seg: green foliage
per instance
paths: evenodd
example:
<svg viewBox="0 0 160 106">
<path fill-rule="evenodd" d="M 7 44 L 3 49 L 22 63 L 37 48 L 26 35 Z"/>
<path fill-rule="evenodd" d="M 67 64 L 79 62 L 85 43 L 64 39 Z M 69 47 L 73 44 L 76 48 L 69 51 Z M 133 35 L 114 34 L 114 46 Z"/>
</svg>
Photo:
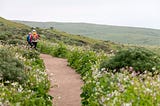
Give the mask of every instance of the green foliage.
<svg viewBox="0 0 160 106">
<path fill-rule="evenodd" d="M 94 106 L 102 106 L 106 105 L 113 106 L 123 106 L 121 105 L 127 106 L 125 105 L 134 106 L 142 106 L 142 105 L 146 106 L 150 105 L 151 106 L 158 106 L 160 102 L 160 93 L 154 91 L 158 91 L 160 89 L 159 87 L 160 85 L 158 79 L 159 78 L 156 74 L 153 78 L 151 73 L 142 74 L 139 76 L 134 77 L 135 75 L 134 73 L 130 74 L 129 72 L 128 74 L 128 70 L 124 70 L 120 73 L 117 73 L 113 74 L 112 72 L 102 73 L 101 73 L 97 76 L 93 76 L 88 79 L 82 88 L 83 92 L 81 95 L 82 99 L 82 102 L 83 106 L 92 106 L 94 103 Z M 88 76 L 87 74 L 86 78 Z"/>
<path fill-rule="evenodd" d="M 58 44 L 54 44 L 49 42 L 41 42 L 43 41 L 39 42 L 39 43 L 38 47 L 41 52 L 44 53 L 49 54 L 53 56 L 66 58 L 68 55 L 69 49 L 68 51 L 67 46 L 65 46 L 62 42 Z"/>
<path fill-rule="evenodd" d="M 41 53 L 51 54 L 51 53 L 53 50 L 53 45 L 48 42 L 41 41 L 39 42 L 38 43 L 38 48 Z"/>
<path fill-rule="evenodd" d="M 107 105 L 112 106 L 117 105 L 115 106 L 130 105 L 159 105 L 160 99 L 160 93 L 155 91 L 159 91 L 159 75 L 154 75 L 150 72 L 148 71 L 147 73 L 136 75 L 138 74 L 133 71 L 134 72 L 127 72 L 130 70 L 124 69 L 122 70 L 118 73 L 113 73 L 113 71 L 108 72 L 103 70 L 99 70 L 100 68 L 100 63 L 102 60 L 106 60 L 104 61 L 104 65 L 108 64 L 108 60 L 109 61 L 104 53 L 97 53 L 93 51 L 82 48 L 70 46 L 68 46 L 67 50 L 69 51 L 69 55 L 67 57 L 70 66 L 74 68 L 77 72 L 81 74 L 82 78 L 84 81 L 84 85 L 82 88 L 83 91 L 81 95 L 82 101 L 81 101 L 83 106 L 102 106 Z M 137 49 L 129 49 L 130 52 L 128 53 L 128 50 L 124 50 L 120 56 L 117 60 L 121 58 L 125 61 L 125 57 L 129 57 L 133 60 L 133 58 L 137 59 L 137 56 L 143 63 L 145 59 L 148 61 L 153 60 L 158 61 L 158 58 L 155 57 L 156 55 L 150 51 L 149 51 L 145 49 L 135 48 Z M 49 42 L 45 44 L 45 45 L 47 49 L 43 48 L 50 54 L 55 50 L 56 46 L 59 46 L 56 44 L 50 44 Z"/>
<path fill-rule="evenodd" d="M 19 22 L 30 26 L 37 26 L 43 28 L 49 28 L 53 26 L 58 30 L 64 31 L 68 33 L 79 35 L 81 35 L 92 38 L 97 39 L 105 40 L 109 40 L 114 42 L 118 42 L 128 44 L 134 44 L 151 45 L 160 45 L 160 41 L 159 37 L 160 33 L 160 30 L 145 28 L 126 27 L 118 26 L 102 25 L 83 23 L 57 23 L 52 22 L 48 23 L 40 22 L 26 22 L 23 21 Z"/>
<path fill-rule="evenodd" d="M 19 45 L 25 44 L 23 43 L 25 42 L 19 39 L 10 39 L 9 41 L 8 39 L 8 44 Z"/>
<path fill-rule="evenodd" d="M 4 33 L 0 33 L 0 40 L 7 40 L 8 39 L 8 35 L 7 37 Z"/>
<path fill-rule="evenodd" d="M 82 75 L 82 76 L 85 75 L 86 72 L 90 70 L 91 70 L 92 66 L 91 68 L 92 64 L 96 63 L 94 62 L 97 61 L 96 54 L 95 52 L 91 51 L 87 51 L 81 50 L 83 51 L 74 50 L 73 52 L 72 50 L 72 54 L 71 52 L 68 58 L 68 61 L 70 66 L 76 69 L 76 71 Z"/>
<path fill-rule="evenodd" d="M 56 45 L 51 53 L 53 56 L 58 57 L 63 57 L 63 58 L 67 57 L 68 52 L 67 47 L 62 43 L 58 43 L 60 44 Z"/>
<path fill-rule="evenodd" d="M 0 32 L 0 40 L 8 40 L 9 38 L 10 36 L 11 38 L 12 34 L 10 31 L 6 31 L 4 32 Z"/>
<path fill-rule="evenodd" d="M 49 94 L 48 96 L 48 91 L 50 87 L 50 83 L 49 82 L 48 77 L 44 69 L 45 68 L 43 62 L 39 57 L 39 53 L 33 50 L 24 49 L 23 47 L 19 46 L 9 46 L 5 45 L 7 46 L 0 46 L 0 57 L 1 55 L 0 62 L 0 72 L 1 70 L 1 66 L 5 66 L 3 64 L 6 63 L 7 65 L 8 60 L 9 58 L 9 62 L 8 64 L 13 65 L 11 66 L 6 65 L 6 67 L 10 67 L 8 68 L 13 71 L 16 69 L 18 70 L 17 74 L 20 73 L 21 70 L 18 69 L 19 67 L 18 68 L 14 67 L 17 61 L 18 61 L 19 64 L 23 66 L 23 71 L 25 71 L 25 74 L 27 77 L 23 84 L 16 81 L 18 80 L 11 81 L 7 81 L 3 80 L 4 81 L 0 82 L 0 99 L 1 97 L 0 102 L 2 105 L 25 106 L 39 106 L 37 105 L 44 106 L 51 106 L 52 104 L 52 98 Z M 10 74 L 11 77 L 16 77 L 12 71 Z M 6 71 L 7 68 L 3 69 Z M 12 60 L 17 60 L 15 61 L 10 61 Z M 14 64 L 11 63 L 14 62 Z M 1 75 L 0 77 L 1 79 Z"/>
<path fill-rule="evenodd" d="M 30 51 L 32 50 L 27 50 L 23 52 L 22 55 L 24 57 L 28 59 L 32 59 L 37 58 L 35 59 L 39 58 L 39 52 L 38 52 L 34 50 Z"/>
<path fill-rule="evenodd" d="M 160 62 L 160 57 L 158 56 L 154 53 L 146 49 L 142 48 L 136 48 L 134 49 L 122 50 L 116 53 L 114 57 L 112 57 L 109 61 L 105 62 L 107 61 L 102 62 L 101 67 L 102 68 L 104 67 L 108 69 L 112 69 L 112 70 L 116 69 L 117 71 L 128 66 L 129 67 L 134 67 L 132 68 L 136 71 L 142 72 L 141 73 L 145 71 L 145 70 L 153 72 L 157 69 L 159 68 Z"/>
<path fill-rule="evenodd" d="M 0 18 L 0 23 L 4 25 L 2 26 L 7 26 L 20 29 L 24 28 L 25 29 L 29 29 L 29 27 L 23 24 L 18 23 L 7 20 L 1 17 Z"/>
<path fill-rule="evenodd" d="M 11 52 L 10 50 L 2 48 L 0 48 L 0 73 L 2 76 L 3 81 L 8 81 L 6 80 L 13 81 L 17 81 L 21 83 L 25 81 L 26 79 L 26 73 L 24 71 L 24 66 L 22 62 L 22 61 L 19 60 L 14 57 L 12 56 L 14 56 Z"/>
<path fill-rule="evenodd" d="M 51 54 L 52 56 L 63 57 L 67 58 L 70 66 L 74 68 L 77 72 L 81 74 L 82 78 L 84 81 L 84 85 L 82 88 L 83 91 L 81 95 L 82 99 L 82 105 L 85 106 L 105 106 L 103 105 L 116 106 L 136 105 L 139 106 L 144 105 L 159 106 L 160 100 L 160 93 L 157 91 L 160 91 L 159 84 L 159 74 L 152 76 L 153 74 L 149 72 L 136 76 L 136 73 L 130 73 L 125 68 L 118 73 L 113 73 L 113 69 L 109 72 L 102 70 L 100 72 L 100 61 L 103 59 L 105 63 L 101 66 L 105 66 L 109 62 L 115 57 L 108 61 L 107 57 L 99 53 L 89 50 L 84 49 L 77 47 L 70 46 L 62 44 L 57 44 L 44 41 L 38 43 L 38 49 L 43 53 Z M 50 87 L 44 67 L 43 61 L 38 57 L 39 53 L 35 53 L 35 51 L 31 51 L 23 49 L 20 46 L 15 49 L 15 46 L 12 51 L 13 52 L 18 53 L 12 57 L 14 57 L 20 61 L 25 67 L 25 72 L 28 77 L 25 84 L 20 84 L 16 82 L 9 82 L 7 86 L 2 82 L 0 85 L 0 102 L 3 105 L 13 105 L 39 106 L 43 106 L 52 105 L 51 96 L 47 94 L 49 87 Z M 56 42 L 62 41 L 67 44 L 73 45 L 83 45 L 92 47 L 95 50 L 100 49 L 98 48 L 104 49 L 109 53 L 115 53 L 116 48 L 122 48 L 110 42 L 104 42 L 98 41 L 91 39 L 87 39 L 82 36 L 74 36 L 70 34 L 63 32 L 56 31 L 55 29 L 51 30 L 43 30 L 37 27 L 37 30 L 45 35 L 47 39 Z M 157 71 L 159 71 L 158 67 L 156 67 L 159 62 L 159 58 L 153 53 L 149 51 L 145 50 L 132 50 L 128 53 L 123 51 L 121 55 L 118 56 L 117 62 L 111 62 L 114 63 L 109 65 L 111 66 L 117 64 L 121 59 L 122 66 L 130 66 L 124 62 L 133 63 L 132 68 L 134 64 L 136 66 L 133 68 L 138 70 L 137 71 L 144 68 L 149 70 L 151 67 Z M 120 32 L 116 30 L 107 30 L 104 28 L 111 36 L 107 36 L 109 39 L 117 41 L 121 40 L 124 41 L 123 37 L 127 38 L 126 35 L 130 35 L 126 41 L 132 43 L 136 41 L 139 44 L 143 43 L 154 44 L 158 42 L 153 42 L 144 41 L 143 37 L 138 40 L 139 35 L 136 36 L 134 32 L 130 31 L 125 35 Z M 6 39 L 10 39 L 12 38 L 17 39 L 21 39 L 21 36 L 29 32 L 26 30 L 6 27 L 6 24 L 2 22 L 1 33 L 9 30 L 12 34 L 12 36 L 5 34 L 6 38 L 2 34 L 2 38 Z M 86 31 L 82 30 L 84 33 L 88 33 L 89 30 L 87 25 L 80 28 L 85 28 Z M 92 30 L 96 31 L 94 34 L 98 33 L 95 27 L 92 28 Z M 13 26 L 18 24 L 13 23 L 9 23 Z M 98 36 L 99 39 L 105 39 L 101 36 Z M 119 29 L 117 26 L 118 30 L 126 30 L 125 28 Z M 155 36 L 152 40 L 153 41 L 158 37 Z M 143 29 L 137 31 L 139 31 L 143 33 Z M 155 30 L 155 34 L 160 32 Z M 150 35 L 155 35 L 154 32 Z M 106 34 L 101 33 L 102 36 Z M 114 31 L 116 33 L 110 33 Z M 148 36 L 147 39 L 151 39 Z M 146 33 L 143 35 L 147 35 Z"/>
</svg>

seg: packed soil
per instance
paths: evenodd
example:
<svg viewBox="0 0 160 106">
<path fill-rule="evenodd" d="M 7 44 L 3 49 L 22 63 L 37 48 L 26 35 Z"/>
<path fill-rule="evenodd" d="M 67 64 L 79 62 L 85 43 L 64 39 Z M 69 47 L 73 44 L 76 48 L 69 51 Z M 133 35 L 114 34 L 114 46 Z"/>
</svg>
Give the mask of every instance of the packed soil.
<svg viewBox="0 0 160 106">
<path fill-rule="evenodd" d="M 49 55 L 43 54 L 40 55 L 40 56 L 44 61 L 44 62 L 49 79 L 51 84 L 51 89 L 50 87 L 49 93 L 52 97 L 53 95 L 53 106 L 81 106 L 81 100 L 80 95 L 82 91 L 81 90 L 82 84 L 83 86 L 83 82 L 80 78 L 80 75 L 76 73 L 74 69 L 73 69 L 66 65 L 68 64 L 66 59 L 59 58 L 53 57 Z"/>
</svg>

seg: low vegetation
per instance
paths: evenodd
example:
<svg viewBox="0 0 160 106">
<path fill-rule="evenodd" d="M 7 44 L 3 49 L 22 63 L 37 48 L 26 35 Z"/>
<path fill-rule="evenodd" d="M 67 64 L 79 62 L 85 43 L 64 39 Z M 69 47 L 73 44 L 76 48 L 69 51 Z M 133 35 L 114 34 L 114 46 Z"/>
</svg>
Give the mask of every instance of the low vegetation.
<svg viewBox="0 0 160 106">
<path fill-rule="evenodd" d="M 84 86 L 82 88 L 83 91 L 81 95 L 82 101 L 82 105 L 85 106 L 103 106 L 108 105 L 115 106 L 125 106 L 127 105 L 132 106 L 137 105 L 141 106 L 143 105 L 147 106 L 149 105 L 158 106 L 160 102 L 160 92 L 155 92 L 160 90 L 159 86 L 160 82 L 159 69 L 157 68 L 154 69 L 154 74 L 152 71 L 148 70 L 147 69 L 148 66 L 144 64 L 140 64 L 143 66 L 142 69 L 137 66 L 140 70 L 134 70 L 137 68 L 132 68 L 127 66 L 127 64 L 123 66 L 125 68 L 119 68 L 119 72 L 115 73 L 114 68 L 109 70 L 105 70 L 107 69 L 101 67 L 101 65 L 102 61 L 106 61 L 106 63 L 110 63 L 111 59 L 115 60 L 117 59 L 113 59 L 117 56 L 121 57 L 122 53 L 124 57 L 128 54 L 130 60 L 127 61 L 138 65 L 139 60 L 136 60 L 132 61 L 133 56 L 143 57 L 143 60 L 145 60 L 152 63 L 153 60 L 153 63 L 158 60 L 155 59 L 149 60 L 152 56 L 153 58 L 158 55 L 156 54 L 155 54 L 150 51 L 143 48 L 138 48 L 127 50 L 123 50 L 119 52 L 113 57 L 103 52 L 97 52 L 93 51 L 88 48 L 87 49 L 80 47 L 72 47 L 62 44 L 68 48 L 64 50 L 67 50 L 65 58 L 67 58 L 70 66 L 72 67 L 81 75 L 84 82 Z M 43 53 L 46 50 L 50 54 L 54 56 L 54 54 L 51 54 L 53 49 L 54 51 L 57 45 L 56 44 L 48 43 L 47 48 L 46 46 L 47 49 L 41 49 L 39 50 L 44 50 Z M 156 67 L 160 65 L 160 64 L 156 63 L 158 64 L 150 64 L 154 66 L 150 66 L 152 67 Z M 48 42 L 43 41 L 44 45 Z M 59 54 L 63 54 L 63 52 L 59 52 Z M 116 61 L 120 61 L 120 59 L 118 60 Z"/>
<path fill-rule="evenodd" d="M 53 29 L 42 29 L 38 28 L 36 29 L 41 35 L 41 40 L 38 44 L 38 51 L 27 49 L 25 47 L 24 35 L 26 35 L 31 28 L 27 29 L 27 27 L 23 26 L 23 30 L 17 23 L 10 23 L 4 19 L 0 19 L 0 39 L 2 43 L 0 46 L 0 105 L 27 106 L 52 106 L 52 97 L 47 94 L 50 84 L 45 69 L 43 62 L 39 57 L 39 53 L 45 53 L 54 56 L 68 59 L 68 65 L 75 69 L 81 76 L 84 82 L 84 86 L 82 87 L 81 102 L 83 106 L 150 106 L 159 106 L 160 104 L 160 83 L 160 59 L 158 54 L 159 52 L 159 48 L 152 48 L 146 49 L 134 46 L 117 45 L 108 41 L 98 41 L 80 36 L 73 36 L 64 32 L 63 33 Z M 22 44 L 17 42 L 22 41 Z M 148 48 L 147 46 L 144 48 Z"/>
<path fill-rule="evenodd" d="M 150 45 L 156 45 L 160 46 L 160 30 L 158 29 L 141 28 L 135 27 L 125 27 L 121 26 L 103 25 L 94 24 L 84 23 L 67 23 L 49 22 L 31 22 L 21 21 L 17 21 L 17 22 L 25 24 L 30 26 L 33 27 L 48 28 L 55 29 L 67 32 L 68 33 L 85 36 L 86 37 L 94 38 L 95 39 L 104 40 L 108 41 L 109 40 L 113 42 L 117 42 L 125 44 L 129 44 Z"/>
<path fill-rule="evenodd" d="M 16 81 L 20 83 L 24 82 L 26 78 L 26 74 L 24 70 L 24 66 L 23 62 L 13 56 L 16 56 L 12 53 L 10 53 L 12 52 L 7 50 L 9 49 L 4 48 L 0 48 L 0 68 L 1 80 L 6 81 L 14 81 L 12 82 Z"/>
<path fill-rule="evenodd" d="M 142 73 L 145 72 L 147 69 L 147 71 L 154 72 L 157 68 L 158 70 L 160 69 L 159 64 L 160 66 L 160 57 L 158 55 L 151 51 L 144 48 L 133 48 L 135 49 L 131 48 L 133 49 L 123 50 L 122 50 L 116 53 L 115 56 L 111 57 L 106 63 L 106 61 L 102 62 L 101 67 L 103 68 L 110 69 L 116 71 L 120 71 L 121 68 L 130 67 L 130 70 L 136 70 L 134 71 Z"/>
<path fill-rule="evenodd" d="M 50 86 L 43 62 L 39 57 L 39 53 L 36 53 L 36 51 L 31 51 L 20 46 L 9 46 L 5 45 L 5 46 L 0 45 L 0 93 L 0 105 L 10 106 L 51 106 L 52 104 L 52 97 L 49 95 L 47 93 L 50 87 Z"/>
</svg>

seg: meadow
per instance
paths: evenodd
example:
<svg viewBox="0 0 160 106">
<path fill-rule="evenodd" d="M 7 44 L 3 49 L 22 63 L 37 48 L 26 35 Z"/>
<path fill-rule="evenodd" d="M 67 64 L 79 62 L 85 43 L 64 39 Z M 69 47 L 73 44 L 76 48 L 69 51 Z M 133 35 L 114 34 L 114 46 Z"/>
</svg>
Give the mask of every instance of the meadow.
<svg viewBox="0 0 160 106">
<path fill-rule="evenodd" d="M 82 88 L 82 94 L 80 95 L 82 99 L 82 106 L 150 106 L 160 106 L 160 54 L 160 48 L 157 46 L 140 46 L 134 45 L 118 44 L 108 41 L 102 41 L 66 33 L 53 29 L 45 29 L 35 28 L 41 36 L 41 39 L 38 43 L 38 50 L 30 49 L 26 49 L 26 35 L 32 28 L 27 26 L 9 21 L 2 18 L 0 21 L 0 41 L 1 39 L 0 48 L 0 105 L 23 106 L 52 106 L 52 97 L 48 95 L 48 91 L 50 87 L 50 83 L 47 76 L 43 61 L 39 58 L 39 54 L 43 53 L 51 55 L 55 57 L 66 58 L 70 67 L 74 68 L 76 72 L 80 74 L 83 81 L 84 81 L 84 85 Z"/>
<path fill-rule="evenodd" d="M 158 29 L 145 28 L 135 27 L 119 26 L 107 25 L 103 25 L 88 23 L 72 23 L 54 22 L 39 22 L 21 21 L 14 21 L 20 23 L 33 27 L 37 27 L 46 29 L 50 28 L 55 29 L 69 33 L 83 36 L 100 40 L 109 41 L 115 42 L 123 44 L 149 45 L 155 46 L 156 45 L 160 46 L 160 30 Z"/>
<path fill-rule="evenodd" d="M 138 54 L 140 58 L 141 56 L 147 59 L 143 61 L 139 61 L 139 63 L 137 58 L 134 59 L 137 60 L 132 63 L 137 65 L 135 67 L 129 66 L 123 66 L 118 68 L 120 69 L 111 69 L 108 67 L 104 67 L 103 68 L 104 64 L 109 64 L 111 60 L 117 56 L 119 56 L 119 54 L 115 54 L 113 57 L 113 54 L 107 54 L 104 52 L 96 52 L 87 48 L 88 49 L 81 47 L 73 47 L 60 43 L 61 44 L 57 44 L 49 43 L 44 41 L 40 43 L 39 48 L 41 52 L 49 54 L 53 56 L 67 58 L 68 60 L 69 66 L 70 66 L 76 70 L 76 72 L 80 74 L 84 82 L 84 86 L 82 88 L 83 91 L 81 95 L 82 101 L 81 101 L 83 106 L 109 106 L 107 105 L 114 106 L 150 106 L 159 106 L 160 100 L 160 93 L 158 92 L 160 89 L 160 72 L 159 68 L 160 64 L 153 64 L 155 60 L 156 62 L 160 62 L 160 59 L 158 55 L 148 50 L 144 51 L 144 48 L 140 48 L 135 52 L 131 53 L 131 57 L 127 57 L 132 60 L 133 60 L 132 56 L 136 57 Z M 153 60 L 149 62 L 147 62 L 148 56 L 153 58 Z M 149 54 L 144 55 L 140 52 L 151 53 L 150 56 L 149 55 Z M 110 63 L 119 66 L 119 64 L 116 64 L 118 60 L 116 58 L 115 63 Z M 122 57 L 126 55 L 129 51 L 126 51 L 127 53 L 123 53 Z M 150 66 L 148 70 L 146 69 L 147 65 L 149 65 Z M 137 70 L 136 69 L 137 67 L 142 68 Z M 130 61 L 131 60 L 126 60 L 126 62 Z M 157 60 L 157 61 L 155 59 L 155 55 Z M 149 64 L 153 65 L 151 67 Z"/>
</svg>

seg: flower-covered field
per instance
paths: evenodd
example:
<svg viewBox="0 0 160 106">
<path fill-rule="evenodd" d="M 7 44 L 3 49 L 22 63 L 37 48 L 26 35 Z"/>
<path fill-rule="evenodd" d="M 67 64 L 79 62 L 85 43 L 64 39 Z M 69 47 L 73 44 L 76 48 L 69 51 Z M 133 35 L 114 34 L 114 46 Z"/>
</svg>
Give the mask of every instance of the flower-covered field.
<svg viewBox="0 0 160 106">
<path fill-rule="evenodd" d="M 81 95 L 82 101 L 81 101 L 83 106 L 160 106 L 160 73 L 159 75 L 160 70 L 158 68 L 160 64 L 155 64 L 154 60 L 159 63 L 159 57 L 155 54 L 150 52 L 150 51 L 142 49 L 131 53 L 129 56 L 127 51 L 126 51 L 119 55 L 117 56 L 122 56 L 127 58 L 124 62 L 131 60 L 130 64 L 137 64 L 135 69 L 131 66 L 125 66 L 121 65 L 124 67 L 117 69 L 110 69 L 106 67 L 104 68 L 101 66 L 105 66 L 103 62 L 106 61 L 106 65 L 111 60 L 113 65 L 118 65 L 115 63 L 120 62 L 119 57 L 114 57 L 114 54 L 107 54 L 103 52 L 97 52 L 93 51 L 88 48 L 77 47 L 69 46 L 62 44 L 55 45 L 55 44 L 45 42 L 41 42 L 41 45 L 39 46 L 40 50 L 46 53 L 50 54 L 54 56 L 63 57 L 67 58 L 70 66 L 72 67 L 81 75 L 84 82 L 84 86 L 82 88 L 83 91 Z M 152 56 L 157 59 L 152 59 L 153 61 L 147 59 L 152 57 Z M 143 69 L 139 71 L 135 70 L 137 67 Z M 150 71 L 146 70 L 146 65 L 148 69 L 152 69 Z M 138 56 L 139 57 L 143 58 L 141 60 L 137 60 L 139 59 Z M 127 52 L 128 57 L 124 53 Z M 113 57 L 115 62 L 112 61 Z M 45 45 L 48 45 L 46 49 Z M 136 55 L 137 57 L 138 58 L 134 58 Z M 140 53 L 143 52 L 145 53 Z M 54 55 L 57 54 L 59 55 Z"/>
<path fill-rule="evenodd" d="M 9 45 L 4 46 L 0 45 L 0 106 L 51 106 L 52 104 L 52 98 L 51 96 L 47 94 L 50 85 L 47 74 L 46 75 L 45 68 L 43 62 L 39 57 L 39 53 L 33 50 L 29 50 L 21 46 L 7 46 Z"/>
<path fill-rule="evenodd" d="M 69 46 L 62 43 L 50 43 L 45 41 L 41 41 L 38 45 L 38 49 L 40 52 L 49 54 L 53 56 L 64 58 L 68 59 L 68 65 L 75 69 L 81 76 L 84 82 L 84 86 L 82 88 L 82 92 L 81 96 L 82 100 L 81 102 L 83 106 L 160 106 L 160 73 L 159 66 L 160 68 L 159 59 L 160 60 L 158 55 L 142 48 L 134 49 L 130 51 L 126 51 L 117 52 L 120 54 L 108 54 L 104 52 L 98 52 L 91 50 L 91 48 L 87 47 Z M 1 44 L 0 48 L 1 52 L 0 53 L 1 58 L 0 61 L 0 82 L 0 105 L 4 105 L 37 106 L 51 106 L 52 104 L 51 100 L 52 98 L 47 92 L 50 86 L 47 76 L 45 72 L 43 61 L 39 57 L 39 52 L 32 50 L 24 49 L 23 47 L 19 46 L 14 47 L 10 46 L 2 46 Z M 3 69 L 8 70 L 3 72 Z M 112 65 L 114 67 L 109 67 Z"/>
</svg>

